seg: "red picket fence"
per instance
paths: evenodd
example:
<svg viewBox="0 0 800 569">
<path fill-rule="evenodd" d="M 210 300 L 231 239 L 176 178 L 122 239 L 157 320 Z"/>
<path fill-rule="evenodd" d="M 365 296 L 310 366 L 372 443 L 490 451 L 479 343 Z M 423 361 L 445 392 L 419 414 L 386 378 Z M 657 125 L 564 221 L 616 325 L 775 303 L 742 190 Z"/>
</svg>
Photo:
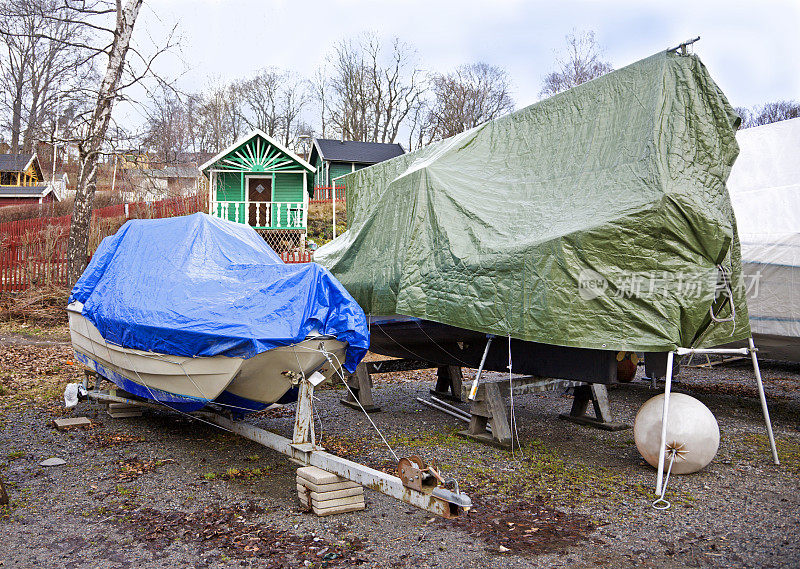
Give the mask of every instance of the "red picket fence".
<svg viewBox="0 0 800 569">
<path fill-rule="evenodd" d="M 294 251 L 286 251 L 280 254 L 281 259 L 286 263 L 302 263 L 313 262 L 313 252 L 308 250 L 296 250 Z"/>
<path fill-rule="evenodd" d="M 346 201 L 346 186 L 340 186 L 332 187 L 328 186 L 316 186 L 314 189 L 313 199 L 310 200 L 310 203 L 330 203 L 331 201 L 335 190 L 336 201 Z"/>
<path fill-rule="evenodd" d="M 70 220 L 70 215 L 59 217 L 37 218 L 0 223 L 0 291 L 23 291 L 34 285 L 52 285 L 66 286 L 67 248 Z M 185 198 L 175 198 L 153 202 L 115 205 L 97 209 L 93 213 L 91 241 L 96 245 L 102 238 L 115 232 L 126 218 L 159 218 L 179 216 L 207 210 L 207 195 L 198 195 Z M 313 254 L 309 251 L 290 251 L 280 254 L 285 263 L 311 262 Z"/>
</svg>

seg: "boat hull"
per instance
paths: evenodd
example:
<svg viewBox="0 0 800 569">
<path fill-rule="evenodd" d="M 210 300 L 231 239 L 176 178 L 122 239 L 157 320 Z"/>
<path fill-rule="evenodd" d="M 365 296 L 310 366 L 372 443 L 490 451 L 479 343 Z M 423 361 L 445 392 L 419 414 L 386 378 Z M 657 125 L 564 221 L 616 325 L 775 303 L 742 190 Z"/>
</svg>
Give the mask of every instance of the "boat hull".
<svg viewBox="0 0 800 569">
<path fill-rule="evenodd" d="M 68 309 L 72 344 L 78 360 L 124 390 L 136 396 L 156 401 L 183 412 L 192 412 L 211 404 L 239 413 L 261 410 L 274 403 L 290 403 L 297 399 L 297 379 L 318 371 L 328 378 L 339 371 L 348 345 L 329 336 L 313 336 L 297 344 L 278 347 L 247 359 L 221 356 L 193 358 L 124 348 L 107 342 L 96 327 L 82 315 L 80 305 L 71 305 Z"/>
<path fill-rule="evenodd" d="M 386 356 L 419 360 L 442 366 L 446 365 L 477 368 L 480 364 L 487 342 L 487 334 L 416 318 L 402 316 L 370 317 L 371 351 Z M 514 374 L 521 374 L 607 384 L 618 383 L 618 351 L 566 347 L 524 341 L 511 338 L 511 347 L 513 370 Z M 497 337 L 492 343 L 486 358 L 484 369 L 488 371 L 508 372 L 509 358 L 507 337 Z"/>
<path fill-rule="evenodd" d="M 344 361 L 347 344 L 326 336 L 308 338 L 300 343 L 289 346 L 278 347 L 245 360 L 237 375 L 215 402 L 234 411 L 254 411 L 262 409 L 274 403 L 290 403 L 297 400 L 297 378 L 301 375 L 309 376 L 317 370 L 328 379 L 338 371 Z M 331 355 L 332 365 L 328 360 L 326 353 Z"/>
<path fill-rule="evenodd" d="M 173 409 L 188 412 L 200 409 L 218 397 L 231 382 L 246 360 L 222 356 L 193 358 L 124 348 L 107 342 L 96 327 L 80 313 L 80 307 L 72 306 L 68 310 L 71 340 L 77 360 L 126 391 L 136 396 L 160 402 Z"/>
</svg>

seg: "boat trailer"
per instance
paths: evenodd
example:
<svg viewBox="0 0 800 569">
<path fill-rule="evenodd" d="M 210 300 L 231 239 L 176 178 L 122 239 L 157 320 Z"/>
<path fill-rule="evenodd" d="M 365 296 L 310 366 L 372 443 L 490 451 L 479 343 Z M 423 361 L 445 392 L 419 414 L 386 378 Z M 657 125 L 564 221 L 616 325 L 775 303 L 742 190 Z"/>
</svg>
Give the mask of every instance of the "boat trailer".
<svg viewBox="0 0 800 569">
<path fill-rule="evenodd" d="M 466 513 L 473 507 L 471 499 L 459 490 L 457 482 L 453 480 L 444 480 L 435 465 L 427 465 L 418 457 L 401 458 L 398 464 L 398 477 L 326 452 L 324 448 L 316 443 L 312 407 L 314 384 L 307 378 L 302 378 L 300 384 L 293 436 L 291 440 L 271 432 L 240 421 L 235 421 L 218 413 L 203 410 L 187 415 L 196 419 L 213 424 L 287 456 L 293 462 L 302 466 L 313 466 L 335 474 L 353 482 L 444 518 L 454 518 Z M 85 398 L 104 403 L 115 403 L 164 410 L 166 404 L 141 400 L 117 389 L 101 390 L 98 384 L 102 376 L 87 368 L 83 384 L 85 391 Z M 89 390 L 88 379 L 90 375 L 95 377 L 93 389 Z"/>
</svg>

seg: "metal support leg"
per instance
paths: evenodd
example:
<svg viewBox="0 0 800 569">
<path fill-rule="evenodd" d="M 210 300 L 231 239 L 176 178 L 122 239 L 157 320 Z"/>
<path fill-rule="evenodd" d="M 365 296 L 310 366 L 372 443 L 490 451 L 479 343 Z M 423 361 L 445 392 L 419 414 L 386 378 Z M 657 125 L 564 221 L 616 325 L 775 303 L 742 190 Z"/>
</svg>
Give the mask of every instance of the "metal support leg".
<svg viewBox="0 0 800 569">
<path fill-rule="evenodd" d="M 201 410 L 191 415 L 207 421 L 285 455 L 291 460 L 304 466 L 311 465 L 333 473 L 361 485 L 437 515 L 449 518 L 463 514 L 473 506 L 467 495 L 438 486 L 432 489 L 428 488 L 420 492 L 406 487 L 400 478 L 330 454 L 310 442 L 296 443 L 286 438 L 244 422 L 236 422 L 219 414 Z M 92 390 L 87 396 L 104 402 L 131 403 L 158 410 L 164 410 L 163 404 L 118 396 Z M 302 383 L 298 401 L 298 416 L 301 405 L 308 405 L 310 420 L 310 404 L 313 389 L 303 390 Z"/>
<path fill-rule="evenodd" d="M 469 400 L 474 400 L 476 395 L 479 384 L 480 377 L 484 367 L 485 363 L 494 335 L 488 335 L 487 343 L 474 381 L 469 394 Z"/>
<path fill-rule="evenodd" d="M 758 390 L 763 414 L 767 430 L 773 458 L 774 464 L 780 465 L 775 441 L 764 390 L 760 369 L 757 358 L 757 353 L 752 336 L 748 340 L 752 362 L 757 383 Z"/>
<path fill-rule="evenodd" d="M 667 360 L 664 399 L 662 417 L 661 442 L 659 452 L 659 456 L 656 487 L 655 494 L 661 495 L 663 476 L 663 472 L 665 460 L 665 455 L 667 432 L 667 423 L 670 392 L 671 388 L 674 352 L 668 352 Z"/>
</svg>

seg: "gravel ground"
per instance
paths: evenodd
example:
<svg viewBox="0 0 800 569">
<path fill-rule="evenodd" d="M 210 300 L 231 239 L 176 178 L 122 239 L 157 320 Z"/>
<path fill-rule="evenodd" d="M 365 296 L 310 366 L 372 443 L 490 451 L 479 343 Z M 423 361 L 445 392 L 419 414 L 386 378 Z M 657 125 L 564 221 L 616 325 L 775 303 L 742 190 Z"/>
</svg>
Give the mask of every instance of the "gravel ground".
<svg viewBox="0 0 800 569">
<path fill-rule="evenodd" d="M 58 401 L 65 383 L 80 376 L 62 331 L 17 331 L 0 329 L 0 467 L 13 503 L 0 511 L 0 521 L 7 545 L 0 549 L 0 567 L 23 567 L 334 567 L 356 565 L 379 567 L 800 567 L 800 431 L 800 367 L 775 364 L 762 365 L 783 465 L 772 465 L 750 369 L 738 363 L 705 370 L 683 368 L 675 389 L 699 397 L 718 418 L 723 439 L 716 459 L 700 473 L 670 479 L 667 495 L 673 507 L 665 512 L 652 509 L 655 472 L 638 456 L 631 431 L 605 432 L 557 420 L 557 414 L 570 410 L 571 398 L 559 392 L 514 398 L 522 448 L 513 454 L 456 437 L 465 424 L 417 403 L 434 383 L 432 370 L 375 376 L 375 400 L 384 410 L 371 416 L 399 454 L 436 458 L 446 473 L 459 479 L 478 506 L 467 517 L 456 521 L 442 520 L 371 491 L 366 491 L 367 511 L 321 518 L 302 512 L 295 496 L 295 467 L 281 455 L 220 430 L 169 412 L 146 411 L 140 418 L 113 419 L 92 403 L 82 403 L 69 414 Z M 328 450 L 379 468 L 392 468 L 391 457 L 362 414 L 339 404 L 342 388 L 317 391 L 318 429 Z M 609 392 L 616 419 L 631 424 L 641 404 L 656 393 L 639 380 Z M 293 407 L 249 417 L 251 422 L 288 436 L 292 431 Z M 94 422 L 90 429 L 62 433 L 51 426 L 53 418 L 66 415 L 87 416 Z M 44 468 L 38 462 L 53 456 L 66 460 L 64 466 Z"/>
</svg>

